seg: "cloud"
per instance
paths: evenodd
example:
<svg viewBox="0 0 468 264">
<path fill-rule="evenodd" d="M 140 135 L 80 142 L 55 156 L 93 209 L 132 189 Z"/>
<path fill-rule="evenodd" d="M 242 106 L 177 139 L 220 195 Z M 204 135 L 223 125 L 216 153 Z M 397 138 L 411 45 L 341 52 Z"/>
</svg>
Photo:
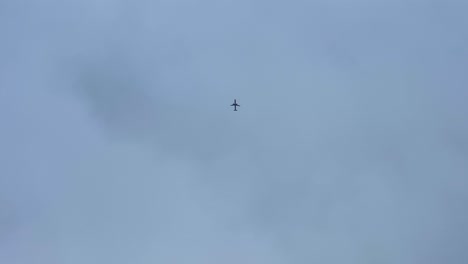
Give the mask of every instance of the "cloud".
<svg viewBox="0 0 468 264">
<path fill-rule="evenodd" d="M 28 2 L 25 9 L 7 1 L 4 29 L 7 41 L 1 44 L 6 60 L 2 63 L 4 92 L 1 101 L 6 130 L 0 155 L 7 163 L 0 172 L 1 191 L 19 214 L 17 230 L 4 238 L 10 245 L 0 247 L 0 258 L 9 263 L 148 263 L 152 262 L 239 263 L 459 263 L 466 259 L 466 215 L 462 209 L 468 198 L 465 192 L 467 126 L 464 101 L 466 77 L 463 72 L 466 39 L 462 34 L 466 20 L 455 2 L 408 3 L 400 1 L 356 2 L 248 2 L 206 1 L 194 4 L 187 1 L 89 2 L 78 3 L 47 1 L 40 5 Z M 228 107 L 235 97 L 242 106 L 237 113 Z"/>
</svg>

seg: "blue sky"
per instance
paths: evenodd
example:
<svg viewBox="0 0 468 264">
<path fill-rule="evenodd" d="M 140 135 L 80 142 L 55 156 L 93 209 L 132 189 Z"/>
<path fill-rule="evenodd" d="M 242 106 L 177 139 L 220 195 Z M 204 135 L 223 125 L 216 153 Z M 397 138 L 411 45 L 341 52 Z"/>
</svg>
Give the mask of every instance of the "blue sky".
<svg viewBox="0 0 468 264">
<path fill-rule="evenodd" d="M 468 163 L 467 78 L 468 41 L 466 12 L 468 4 L 461 1 L 241 1 L 21 1 L 0 2 L 0 129 L 0 262 L 14 264 L 159 263 L 467 263 L 468 216 L 466 212 Z M 229 106 L 236 97 L 241 106 L 236 113 Z"/>
</svg>

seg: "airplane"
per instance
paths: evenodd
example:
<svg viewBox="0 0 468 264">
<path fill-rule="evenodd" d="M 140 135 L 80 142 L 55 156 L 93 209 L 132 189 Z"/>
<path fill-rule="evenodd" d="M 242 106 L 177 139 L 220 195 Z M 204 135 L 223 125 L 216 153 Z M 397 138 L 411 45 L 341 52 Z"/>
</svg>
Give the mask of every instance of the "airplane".
<svg viewBox="0 0 468 264">
<path fill-rule="evenodd" d="M 234 103 L 230 106 L 234 106 L 234 111 L 237 111 L 237 107 L 241 105 L 237 104 L 236 99 L 234 99 Z"/>
</svg>

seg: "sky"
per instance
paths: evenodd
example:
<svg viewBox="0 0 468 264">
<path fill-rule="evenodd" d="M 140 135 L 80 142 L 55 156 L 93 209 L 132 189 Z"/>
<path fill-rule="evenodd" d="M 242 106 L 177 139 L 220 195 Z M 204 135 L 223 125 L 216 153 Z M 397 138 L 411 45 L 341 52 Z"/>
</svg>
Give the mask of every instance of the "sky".
<svg viewBox="0 0 468 264">
<path fill-rule="evenodd" d="M 242 0 L 234 1 L 142 0 L 24 1 L 2 0 L 0 10 L 0 264 L 46 264 L 255 263 L 282 264 L 323 263 L 468 264 L 468 191 L 468 108 L 465 103 L 468 96 L 468 33 L 467 2 L 452 0 L 355 0 L 316 1 Z M 229 107 L 235 97 L 241 106 L 236 113 Z"/>
</svg>

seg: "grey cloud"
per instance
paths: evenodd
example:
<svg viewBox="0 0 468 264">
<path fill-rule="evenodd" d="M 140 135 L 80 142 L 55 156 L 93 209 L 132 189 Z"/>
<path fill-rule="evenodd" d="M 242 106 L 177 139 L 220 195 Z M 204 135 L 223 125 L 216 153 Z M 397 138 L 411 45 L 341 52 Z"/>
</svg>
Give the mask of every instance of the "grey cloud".
<svg viewBox="0 0 468 264">
<path fill-rule="evenodd" d="M 9 137 L 16 138 L 13 143 L 5 140 L 1 156 L 10 163 L 1 172 L 2 193 L 15 203 L 19 215 L 32 211 L 9 240 L 15 254 L 1 254 L 8 263 L 32 263 L 24 256 L 26 240 L 33 249 L 48 252 L 35 259 L 36 263 L 116 263 L 185 262 L 302 263 L 466 263 L 466 214 L 463 209 L 468 199 L 465 191 L 467 126 L 465 119 L 466 47 L 464 4 L 454 1 L 378 1 L 290 2 L 205 1 L 195 4 L 187 1 L 87 2 L 76 3 L 48 1 L 41 5 L 30 4 L 27 11 L 8 1 L 9 15 L 1 19 L 19 27 L 2 27 L 10 38 L 3 46 L 8 63 L 3 62 L 4 84 L 23 92 L 4 91 L 3 118 L 10 127 Z M 234 97 L 239 99 L 240 111 L 234 112 L 228 107 Z M 24 114 L 16 110 L 14 102 L 24 105 Z M 12 148 L 25 155 L 11 155 Z M 24 131 L 25 144 L 17 131 Z M 34 181 L 36 188 L 23 182 Z"/>
</svg>

